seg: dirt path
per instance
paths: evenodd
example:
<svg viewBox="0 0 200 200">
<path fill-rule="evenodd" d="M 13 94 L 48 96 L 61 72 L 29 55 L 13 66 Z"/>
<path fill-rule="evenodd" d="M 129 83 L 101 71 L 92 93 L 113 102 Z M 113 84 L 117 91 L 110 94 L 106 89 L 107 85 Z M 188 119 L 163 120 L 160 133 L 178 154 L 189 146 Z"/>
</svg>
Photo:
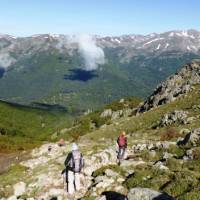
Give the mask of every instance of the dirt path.
<svg viewBox="0 0 200 200">
<path fill-rule="evenodd" d="M 19 153 L 20 152 L 16 153 L 12 153 L 8 154 L 0 153 L 0 174 L 4 173 L 13 163 L 17 163 L 23 161 L 25 158 L 26 160 L 26 158 L 28 154 L 28 152 L 24 153 Z"/>
</svg>

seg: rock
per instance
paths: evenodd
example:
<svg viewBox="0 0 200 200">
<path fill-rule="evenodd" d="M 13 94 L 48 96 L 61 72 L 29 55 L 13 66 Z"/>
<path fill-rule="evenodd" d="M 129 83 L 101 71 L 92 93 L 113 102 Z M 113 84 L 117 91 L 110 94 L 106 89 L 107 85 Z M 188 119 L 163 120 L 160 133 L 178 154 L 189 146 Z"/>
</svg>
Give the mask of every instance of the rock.
<svg viewBox="0 0 200 200">
<path fill-rule="evenodd" d="M 192 130 L 192 132 L 190 134 L 189 141 L 192 145 L 193 146 L 197 146 L 200 142 L 200 128 L 199 128 Z"/>
<path fill-rule="evenodd" d="M 129 169 L 126 169 L 125 177 L 126 175 L 126 177 L 134 174 L 135 172 L 136 171 L 132 168 L 127 168 Z"/>
<path fill-rule="evenodd" d="M 190 133 L 190 130 L 185 128 L 184 128 L 180 130 L 180 134 L 186 134 Z"/>
<path fill-rule="evenodd" d="M 98 197 L 94 200 L 106 200 L 106 196 L 104 195 L 105 196 Z"/>
<path fill-rule="evenodd" d="M 187 118 L 187 123 L 190 124 L 197 119 L 197 118 L 193 116 L 194 117 L 191 117 Z"/>
<path fill-rule="evenodd" d="M 63 195 L 64 192 L 63 189 L 59 189 L 51 188 L 49 191 L 49 196 L 53 196 L 51 197 L 55 196 L 58 196 Z"/>
<path fill-rule="evenodd" d="M 117 179 L 117 183 L 121 183 L 125 181 L 125 179 L 120 177 Z"/>
<path fill-rule="evenodd" d="M 127 108 L 125 109 L 123 109 L 123 117 L 128 117 L 132 115 L 133 111 L 133 109 Z"/>
<path fill-rule="evenodd" d="M 121 163 L 121 167 L 125 167 L 124 168 L 131 166 L 135 167 L 136 166 L 140 165 L 145 164 L 145 162 L 141 160 L 137 161 L 131 160 L 132 161 L 126 160 L 125 160 Z"/>
<path fill-rule="evenodd" d="M 13 186 L 14 190 L 14 195 L 18 197 L 19 196 L 20 196 L 25 192 L 26 188 L 26 184 L 24 182 L 21 182 L 17 183 Z"/>
<path fill-rule="evenodd" d="M 128 200 L 157 200 L 155 199 L 160 200 L 174 200 L 174 198 L 166 194 L 161 193 L 153 190 L 151 189 L 145 188 L 141 188 L 137 187 L 139 188 L 134 188 L 130 189 L 130 190 L 127 196 L 128 198 Z"/>
<path fill-rule="evenodd" d="M 103 182 L 105 177 L 103 176 L 97 176 L 94 180 L 95 184 L 102 182 Z"/>
<path fill-rule="evenodd" d="M 102 118 L 111 117 L 113 112 L 112 113 L 112 109 L 107 109 L 103 111 L 100 116 Z"/>
<path fill-rule="evenodd" d="M 156 156 L 156 151 L 155 150 L 151 150 L 149 153 L 149 156 L 153 158 Z"/>
<path fill-rule="evenodd" d="M 123 99 L 124 98 L 120 99 L 120 101 L 118 102 L 123 103 L 126 101 Z"/>
<path fill-rule="evenodd" d="M 179 145 L 187 145 L 198 146 L 200 143 L 200 128 L 195 128 L 197 129 L 193 129 L 190 133 L 188 133 L 182 141 L 180 140 L 176 143 Z"/>
<path fill-rule="evenodd" d="M 192 106 L 193 109 L 196 110 L 200 110 L 200 105 L 196 105 Z"/>
<path fill-rule="evenodd" d="M 187 116 L 188 112 L 180 110 L 176 110 L 172 112 L 164 115 L 161 120 L 158 126 L 161 127 L 163 127 L 171 125 L 175 123 L 182 124 L 186 124 L 188 123 Z"/>
<path fill-rule="evenodd" d="M 186 155 L 184 157 L 185 160 L 199 160 L 200 158 L 200 148 L 199 147 L 195 147 L 186 151 Z"/>
<path fill-rule="evenodd" d="M 173 157 L 174 157 L 174 155 L 170 153 L 166 152 L 164 152 L 163 155 L 163 159 L 167 160 Z"/>
<path fill-rule="evenodd" d="M 166 81 L 158 85 L 151 96 L 149 96 L 147 100 L 140 106 L 139 107 L 137 112 L 139 113 L 147 111 L 153 108 L 155 108 L 161 105 L 172 102 L 178 98 L 186 94 L 192 89 L 192 85 L 200 83 L 200 60 L 193 60 L 192 62 L 184 66 L 183 67 L 179 72 L 174 75 L 169 77 Z"/>
<path fill-rule="evenodd" d="M 155 163 L 154 166 L 155 167 L 161 170 L 169 170 L 169 168 L 163 165 L 164 164 L 160 161 L 159 161 Z"/>
<path fill-rule="evenodd" d="M 108 187 L 113 183 L 114 183 L 114 180 L 111 178 L 107 178 L 105 176 L 103 182 L 98 183 L 96 186 L 96 188 L 99 188 L 104 189 Z"/>
<path fill-rule="evenodd" d="M 190 149 L 186 151 L 186 155 L 188 157 L 184 159 L 186 160 L 193 160 L 194 158 L 193 153 L 193 149 Z"/>
<path fill-rule="evenodd" d="M 150 145 L 149 143 L 148 150 L 154 150 L 155 148 L 155 146 L 152 142 Z"/>
<path fill-rule="evenodd" d="M 111 118 L 113 120 L 119 119 L 119 118 L 123 116 L 123 110 L 120 110 L 113 112 Z"/>
<path fill-rule="evenodd" d="M 113 171 L 114 170 L 108 169 L 105 170 L 105 175 L 109 177 L 116 177 L 120 175 L 118 173 Z"/>
<path fill-rule="evenodd" d="M 13 195 L 14 196 L 10 196 L 9 198 L 6 199 L 9 200 L 17 200 L 17 197 Z"/>
</svg>

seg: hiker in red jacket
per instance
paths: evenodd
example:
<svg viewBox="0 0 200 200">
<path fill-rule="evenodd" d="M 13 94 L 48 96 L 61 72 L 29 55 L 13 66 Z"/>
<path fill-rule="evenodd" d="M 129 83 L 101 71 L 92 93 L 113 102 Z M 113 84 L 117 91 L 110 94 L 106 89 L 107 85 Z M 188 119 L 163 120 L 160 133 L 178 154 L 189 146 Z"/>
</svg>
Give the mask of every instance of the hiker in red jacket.
<svg viewBox="0 0 200 200">
<path fill-rule="evenodd" d="M 126 151 L 127 145 L 127 140 L 126 133 L 123 131 L 120 135 L 117 140 L 118 148 L 118 156 L 117 154 L 118 164 L 120 165 L 122 160 L 124 159 L 125 149 Z"/>
</svg>

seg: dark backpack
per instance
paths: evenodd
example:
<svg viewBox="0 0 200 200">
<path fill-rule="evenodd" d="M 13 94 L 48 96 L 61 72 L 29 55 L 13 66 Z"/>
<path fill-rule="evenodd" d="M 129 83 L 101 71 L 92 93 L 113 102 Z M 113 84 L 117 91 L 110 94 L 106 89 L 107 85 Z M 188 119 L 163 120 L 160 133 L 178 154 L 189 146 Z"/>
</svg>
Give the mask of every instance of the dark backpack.
<svg viewBox="0 0 200 200">
<path fill-rule="evenodd" d="M 77 173 L 81 173 L 80 172 L 83 166 L 83 159 L 82 154 L 78 151 L 73 151 L 72 153 L 72 157 L 70 161 L 70 166 L 73 171 L 73 172 Z"/>
<path fill-rule="evenodd" d="M 125 147 L 126 145 L 126 139 L 122 134 L 120 137 L 119 135 L 118 142 L 119 147 Z"/>
</svg>

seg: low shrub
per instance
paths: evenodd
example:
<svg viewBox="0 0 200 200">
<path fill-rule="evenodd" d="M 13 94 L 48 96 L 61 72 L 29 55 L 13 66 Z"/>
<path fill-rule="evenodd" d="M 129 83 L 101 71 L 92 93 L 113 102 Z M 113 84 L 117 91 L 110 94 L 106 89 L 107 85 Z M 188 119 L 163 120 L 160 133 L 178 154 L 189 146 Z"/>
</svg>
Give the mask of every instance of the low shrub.
<svg viewBox="0 0 200 200">
<path fill-rule="evenodd" d="M 160 137 L 161 141 L 171 140 L 175 138 L 178 138 L 180 135 L 177 130 L 173 128 L 170 128 L 168 129 L 161 134 L 161 139 Z"/>
</svg>

